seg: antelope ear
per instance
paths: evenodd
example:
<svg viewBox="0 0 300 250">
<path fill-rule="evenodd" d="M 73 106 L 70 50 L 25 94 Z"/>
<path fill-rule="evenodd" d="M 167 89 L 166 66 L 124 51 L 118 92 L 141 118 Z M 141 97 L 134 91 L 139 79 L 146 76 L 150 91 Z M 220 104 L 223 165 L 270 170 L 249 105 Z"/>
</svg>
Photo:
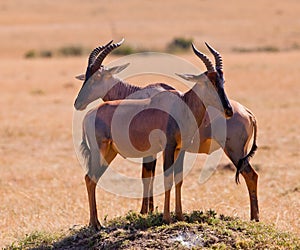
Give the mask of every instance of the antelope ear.
<svg viewBox="0 0 300 250">
<path fill-rule="evenodd" d="M 112 75 L 115 74 L 119 73 L 129 66 L 130 63 L 129 63 L 122 65 L 118 66 L 114 66 L 114 67 L 108 69 L 108 70 Z"/>
<path fill-rule="evenodd" d="M 176 75 L 188 81 L 193 81 L 193 82 L 197 81 L 198 77 L 198 75 L 188 74 L 181 74 L 175 73 Z"/>
<path fill-rule="evenodd" d="M 85 74 L 80 74 L 82 75 L 75 76 L 76 79 L 84 81 L 85 79 Z"/>
</svg>

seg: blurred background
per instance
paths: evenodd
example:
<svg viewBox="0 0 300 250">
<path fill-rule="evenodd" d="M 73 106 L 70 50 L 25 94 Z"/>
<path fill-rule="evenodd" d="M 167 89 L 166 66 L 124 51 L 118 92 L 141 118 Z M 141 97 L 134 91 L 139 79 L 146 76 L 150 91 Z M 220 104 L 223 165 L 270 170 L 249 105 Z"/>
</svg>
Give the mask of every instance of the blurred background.
<svg viewBox="0 0 300 250">
<path fill-rule="evenodd" d="M 73 77 L 85 71 L 89 52 L 95 47 L 112 39 L 116 41 L 124 37 L 126 42 L 107 59 L 105 63 L 124 55 L 142 51 L 155 51 L 173 53 L 195 64 L 201 73 L 205 68 L 190 51 L 190 43 L 194 42 L 199 49 L 208 54 L 203 41 L 208 42 L 223 54 L 227 94 L 252 110 L 258 119 L 258 150 L 251 163 L 259 173 L 259 201 L 262 222 L 273 223 L 280 229 L 300 233 L 300 185 L 299 151 L 300 143 L 299 130 L 300 92 L 299 88 L 300 44 L 300 4 L 298 0 L 275 1 L 269 0 L 239 1 L 178 0 L 174 1 L 120 0 L 103 1 L 89 0 L 29 0 L 23 1 L 0 1 L 0 107 L 0 247 L 34 231 L 52 231 L 65 230 L 75 225 L 84 225 L 88 223 L 88 205 L 84 181 L 84 173 L 77 161 L 72 142 L 72 126 L 73 102 L 82 84 Z M 201 210 L 211 208 L 221 213 L 238 216 L 245 220 L 249 220 L 249 204 L 247 190 L 244 181 L 237 187 L 234 182 L 234 169 L 225 166 L 230 162 L 224 157 L 221 166 L 209 181 L 200 186 L 197 181 L 205 156 L 199 156 L 199 168 L 195 168 L 185 180 L 183 187 L 183 207 L 184 211 Z M 139 211 L 141 201 L 119 197 L 97 189 L 98 212 L 101 220 L 124 214 L 129 210 Z M 136 176 L 140 175 L 141 170 L 123 166 L 122 170 Z M 156 197 L 158 210 L 162 211 L 162 197 Z M 143 86 L 152 82 L 145 81 L 140 79 Z"/>
<path fill-rule="evenodd" d="M 0 8 L 1 16 L 1 44 L 0 53 L 1 57 L 24 57 L 28 51 L 43 52 L 48 51 L 54 53 L 67 46 L 76 46 L 83 49 L 89 49 L 112 38 L 117 40 L 125 36 L 127 46 L 131 46 L 135 49 L 158 50 L 164 50 L 174 38 L 182 38 L 191 39 L 202 44 L 203 41 L 213 42 L 214 45 L 223 51 L 237 51 L 241 52 L 261 50 L 274 51 L 299 49 L 299 3 L 295 0 L 290 0 L 286 2 L 264 0 L 251 2 L 230 0 L 225 4 L 220 1 L 167 1 L 162 2 L 154 1 L 140 1 L 136 0 L 122 1 L 115 0 L 109 1 L 74 1 L 64 0 L 58 1 L 15 1 L 2 1 Z"/>
</svg>

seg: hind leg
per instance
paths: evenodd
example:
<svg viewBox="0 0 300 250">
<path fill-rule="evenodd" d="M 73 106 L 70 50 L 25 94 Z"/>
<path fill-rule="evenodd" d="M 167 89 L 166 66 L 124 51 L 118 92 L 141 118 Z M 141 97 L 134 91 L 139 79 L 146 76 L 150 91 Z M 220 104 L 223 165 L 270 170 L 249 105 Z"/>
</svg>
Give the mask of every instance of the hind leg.
<svg viewBox="0 0 300 250">
<path fill-rule="evenodd" d="M 252 220 L 259 221 L 259 212 L 257 194 L 257 187 L 258 175 L 256 172 L 249 163 L 247 164 L 246 164 L 241 173 L 245 180 L 248 190 L 250 199 L 251 219 Z"/>
<path fill-rule="evenodd" d="M 155 170 L 156 163 L 156 159 L 154 157 L 150 156 L 151 157 L 145 157 L 143 160 L 142 174 L 143 190 L 143 194 L 142 207 L 140 212 L 141 214 L 145 214 L 149 212 L 153 212 L 153 182 Z"/>
<path fill-rule="evenodd" d="M 243 162 L 241 173 L 246 183 L 249 195 L 250 201 L 250 216 L 251 220 L 259 221 L 259 212 L 257 194 L 257 189 L 258 175 L 254 169 L 253 169 L 248 160 L 247 160 Z M 225 147 L 224 151 L 238 169 L 238 163 L 240 161 L 235 159 L 241 159 L 238 157 L 233 157 L 233 154 L 228 154 L 228 153 L 226 149 Z M 231 152 L 237 152 L 235 151 L 228 151 Z M 242 155 L 244 154 L 239 154 Z"/>
</svg>

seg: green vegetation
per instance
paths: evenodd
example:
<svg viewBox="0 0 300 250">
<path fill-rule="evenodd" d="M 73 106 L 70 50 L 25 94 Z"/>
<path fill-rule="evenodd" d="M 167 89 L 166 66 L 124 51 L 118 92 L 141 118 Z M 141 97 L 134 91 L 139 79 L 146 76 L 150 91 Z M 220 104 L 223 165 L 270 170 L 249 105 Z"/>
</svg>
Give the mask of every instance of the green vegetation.
<svg viewBox="0 0 300 250">
<path fill-rule="evenodd" d="M 48 58 L 56 56 L 61 56 L 65 57 L 70 56 L 79 56 L 84 55 L 89 53 L 89 50 L 82 47 L 78 45 L 68 45 L 70 46 L 65 46 L 57 49 L 51 50 L 47 49 L 38 51 L 36 50 L 31 50 L 27 51 L 24 55 L 24 58 L 30 59 L 33 58 L 39 58 L 37 57 L 44 58 Z"/>
<path fill-rule="evenodd" d="M 24 54 L 25 59 L 26 58 L 29 59 L 38 57 L 45 58 L 49 58 L 53 56 L 53 52 L 49 50 L 42 50 L 40 51 L 30 50 L 28 51 Z"/>
<path fill-rule="evenodd" d="M 48 58 L 56 56 L 63 57 L 73 57 L 85 55 L 89 55 L 89 53 L 93 50 L 91 49 L 85 48 L 79 45 L 71 45 L 67 46 L 64 46 L 60 48 L 51 50 L 43 50 L 39 51 L 35 50 L 31 50 L 27 51 L 24 55 L 24 58 L 29 59 L 41 57 L 39 58 Z M 112 52 L 112 54 L 119 55 L 127 55 L 140 52 L 143 52 L 143 50 L 138 50 L 133 48 L 132 46 L 124 44 L 120 47 Z"/>
<path fill-rule="evenodd" d="M 264 52 L 268 52 L 273 53 L 285 51 L 291 51 L 298 50 L 300 49 L 300 45 L 297 43 L 293 43 L 293 44 L 287 47 L 284 47 L 280 48 L 275 46 L 269 45 L 258 47 L 236 47 L 232 48 L 233 53 L 234 52 L 241 53 L 247 53 Z"/>
<path fill-rule="evenodd" d="M 49 50 L 43 50 L 41 51 L 40 51 L 39 55 L 41 56 L 39 57 L 48 58 L 49 58 L 53 56 L 53 52 Z"/>
<path fill-rule="evenodd" d="M 33 49 L 28 51 L 24 54 L 24 58 L 30 59 L 33 58 L 48 58 L 58 56 L 64 57 L 77 56 L 89 55 L 92 49 L 84 47 L 80 45 L 67 45 L 60 48 L 51 50 L 47 49 L 38 51 Z M 175 54 L 185 52 L 190 50 L 193 40 L 192 38 L 176 37 L 169 43 L 168 43 L 165 49 L 160 52 L 172 53 Z M 274 46 L 250 47 L 233 47 L 232 50 L 233 52 L 242 53 L 265 52 L 269 52 L 273 53 L 282 51 L 295 50 L 299 50 L 300 46 L 298 43 L 294 43 L 289 48 L 283 49 Z M 150 48 L 146 49 L 136 48 L 129 44 L 124 43 L 124 44 L 115 50 L 112 51 L 112 54 L 117 55 L 127 55 L 149 51 L 153 51 L 155 50 Z"/>
<path fill-rule="evenodd" d="M 28 59 L 30 58 L 34 58 L 38 55 L 36 55 L 36 51 L 34 50 L 31 50 L 27 51 L 24 55 L 24 57 Z"/>
<path fill-rule="evenodd" d="M 174 38 L 167 46 L 166 51 L 172 53 L 183 52 L 189 50 L 193 41 L 193 39 L 191 38 L 176 37 L 178 38 Z"/>
<path fill-rule="evenodd" d="M 168 44 L 167 43 L 166 49 L 161 52 L 173 53 L 184 52 L 190 49 L 191 44 L 193 41 L 194 40 L 190 38 L 176 37 Z M 119 55 L 127 55 L 131 54 L 144 52 L 153 50 L 152 48 L 148 49 L 134 48 L 133 46 L 124 44 L 112 52 L 112 54 Z"/>
<path fill-rule="evenodd" d="M 64 57 L 89 55 L 92 49 L 88 48 L 84 48 L 83 46 L 79 45 L 67 45 L 60 48 L 50 50 L 48 49 L 40 50 L 36 50 L 32 49 L 28 51 L 24 54 L 24 58 L 28 59 L 37 58 L 48 58 L 58 56 Z M 188 39 L 180 37 L 176 37 L 167 46 L 163 52 L 171 53 L 175 53 L 182 52 L 189 50 L 193 39 L 189 38 Z M 127 55 L 131 54 L 144 52 L 152 50 L 150 49 L 146 49 L 136 48 L 129 44 L 124 44 L 117 49 L 112 51 L 112 54 L 117 55 Z"/>
<path fill-rule="evenodd" d="M 279 52 L 280 50 L 280 49 L 274 46 L 264 46 L 262 47 L 250 48 L 236 47 L 232 49 L 234 52 L 243 53 L 260 52 Z"/>
<path fill-rule="evenodd" d="M 37 95 L 35 96 L 43 95 L 46 93 L 41 89 L 32 89 L 30 92 L 31 95 Z"/>
<path fill-rule="evenodd" d="M 25 236 L 21 241 L 12 243 L 9 247 L 3 249 L 17 250 L 20 249 L 31 249 L 37 247 L 41 249 L 45 246 L 45 249 L 49 249 L 53 242 L 54 242 L 64 236 L 63 234 L 52 234 L 44 232 L 34 232 L 30 234 Z"/>
<path fill-rule="evenodd" d="M 61 48 L 58 50 L 58 54 L 62 56 L 80 56 L 85 54 L 85 49 L 82 47 L 78 45 L 72 45 L 70 46 L 65 46 Z"/>
<path fill-rule="evenodd" d="M 162 218 L 162 214 L 157 212 L 149 215 L 142 215 L 131 211 L 123 217 L 118 217 L 106 222 L 106 227 L 98 232 L 88 227 L 84 227 L 72 229 L 65 233 L 53 234 L 35 232 L 30 235 L 6 248 L 7 249 L 88 249 L 158 249 L 156 248 L 165 249 L 299 249 L 300 245 L 300 238 L 292 234 L 276 230 L 274 226 L 266 225 L 262 223 L 243 221 L 239 219 L 223 215 L 218 215 L 212 209 L 205 212 L 199 211 L 194 211 L 190 213 L 184 214 L 185 221 L 176 221 L 174 214 L 171 215 L 175 223 L 168 224 L 164 224 Z"/>
</svg>

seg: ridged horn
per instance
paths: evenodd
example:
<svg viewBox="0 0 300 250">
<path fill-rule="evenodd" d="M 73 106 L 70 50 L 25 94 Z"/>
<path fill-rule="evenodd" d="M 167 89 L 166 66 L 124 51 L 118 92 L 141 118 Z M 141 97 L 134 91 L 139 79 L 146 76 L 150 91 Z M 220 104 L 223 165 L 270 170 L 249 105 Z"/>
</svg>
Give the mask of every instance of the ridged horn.
<svg viewBox="0 0 300 250">
<path fill-rule="evenodd" d="M 93 72 L 95 69 L 98 70 L 102 64 L 103 61 L 108 54 L 113 50 L 120 46 L 124 41 L 124 37 L 120 42 L 111 44 L 105 48 L 102 52 L 96 59 L 93 64 Z"/>
<path fill-rule="evenodd" d="M 112 40 L 105 45 L 97 47 L 91 52 L 88 60 L 88 67 L 93 64 L 96 58 L 102 50 L 103 50 L 113 42 L 113 40 Z"/>
<path fill-rule="evenodd" d="M 195 47 L 193 43 L 192 42 L 192 47 L 195 54 L 202 60 L 206 67 L 208 72 L 213 72 L 215 71 L 214 67 L 212 63 L 206 55 L 201 52 Z"/>
<path fill-rule="evenodd" d="M 217 51 L 213 48 L 207 43 L 205 41 L 205 43 L 207 47 L 213 55 L 215 59 L 215 64 L 217 71 L 218 69 L 222 70 L 223 68 L 223 63 L 222 58 L 219 52 Z"/>
</svg>

